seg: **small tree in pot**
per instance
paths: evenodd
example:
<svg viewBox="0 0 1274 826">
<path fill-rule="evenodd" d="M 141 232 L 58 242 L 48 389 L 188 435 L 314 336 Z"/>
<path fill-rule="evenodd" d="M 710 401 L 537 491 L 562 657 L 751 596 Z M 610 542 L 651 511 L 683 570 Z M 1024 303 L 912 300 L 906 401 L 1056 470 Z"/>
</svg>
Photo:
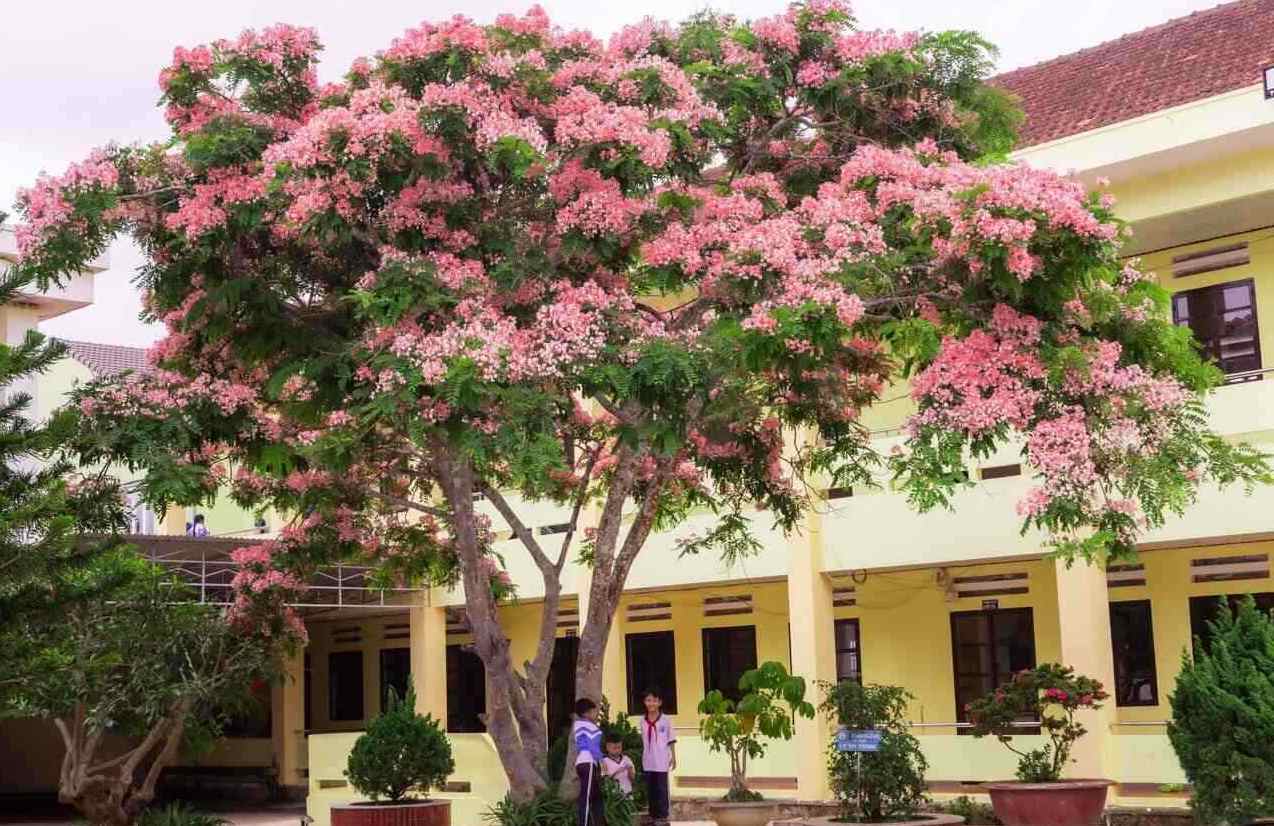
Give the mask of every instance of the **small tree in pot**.
<svg viewBox="0 0 1274 826">
<path fill-rule="evenodd" d="M 409 821 L 422 826 L 447 826 L 450 822 L 450 804 L 445 801 L 430 801 L 427 797 L 430 790 L 442 786 L 455 767 L 450 744 L 441 727 L 431 716 L 415 713 L 415 692 L 410 687 L 401 701 L 391 689 L 388 709 L 370 724 L 365 734 L 356 741 L 349 757 L 346 775 L 354 789 L 371 800 L 371 804 L 359 804 L 332 807 L 332 826 L 360 826 L 369 820 L 368 807 L 377 805 L 412 806 L 419 810 Z M 413 793 L 424 799 L 412 798 Z"/>
<path fill-rule="evenodd" d="M 1170 701 L 1174 716 L 1167 732 L 1193 790 L 1191 805 L 1201 822 L 1239 824 L 1274 818 L 1274 623 L 1247 595 L 1232 613 L 1223 601 L 1214 621 L 1210 622 L 1208 645 L 1196 645 L 1195 657 L 1183 656 L 1183 667 Z"/>
<path fill-rule="evenodd" d="M 1061 780 L 1076 741 L 1088 732 L 1076 716 L 1081 711 L 1098 709 L 1108 696 L 1099 681 L 1075 673 L 1072 668 L 1049 662 L 1021 672 L 983 698 L 965 707 L 976 737 L 993 735 L 1019 758 L 1017 771 L 1018 783 L 995 783 L 987 785 L 997 815 L 1008 826 L 1080 826 L 1097 823 L 1102 815 L 1110 780 Z M 1021 750 L 1014 745 L 1014 735 L 1021 733 L 1017 725 L 1025 721 L 1036 722 L 1049 741 L 1037 749 Z"/>
<path fill-rule="evenodd" d="M 730 758 L 731 786 L 721 802 L 711 805 L 712 815 L 720 826 L 739 826 L 752 823 L 764 823 L 772 818 L 773 806 L 759 806 L 763 796 L 747 787 L 747 761 L 763 757 L 770 739 L 792 739 L 796 716 L 814 717 L 814 706 L 805 700 L 806 684 L 803 678 L 789 674 L 784 666 L 777 662 L 767 662 L 743 674 L 738 685 L 743 696 L 736 703 L 717 690 L 709 691 L 697 709 L 704 716 L 700 722 L 700 734 L 712 752 L 725 754 Z"/>
<path fill-rule="evenodd" d="M 854 754 L 840 751 L 834 739 L 828 746 L 828 768 L 832 790 L 841 805 L 840 820 L 873 823 L 914 818 L 925 799 L 925 772 L 928 766 L 917 739 L 910 731 L 907 713 L 907 703 L 911 696 L 904 688 L 887 685 L 862 685 L 853 681 L 844 681 L 838 684 L 824 684 L 826 696 L 820 708 L 836 725 L 850 729 L 874 729 L 881 733 L 880 745 L 876 752 Z"/>
</svg>

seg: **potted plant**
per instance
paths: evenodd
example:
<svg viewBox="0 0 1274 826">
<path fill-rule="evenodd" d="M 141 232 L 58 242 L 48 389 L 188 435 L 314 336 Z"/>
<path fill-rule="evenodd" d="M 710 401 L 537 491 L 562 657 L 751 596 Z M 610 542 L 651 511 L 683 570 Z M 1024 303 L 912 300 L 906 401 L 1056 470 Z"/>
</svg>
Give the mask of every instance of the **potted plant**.
<svg viewBox="0 0 1274 826">
<path fill-rule="evenodd" d="M 796 715 L 811 718 L 815 715 L 813 706 L 804 699 L 806 686 L 803 678 L 789 674 L 784 666 L 777 662 L 767 662 L 744 673 L 738 684 L 742 695 L 736 704 L 717 690 L 710 691 L 699 705 L 701 736 L 712 752 L 726 754 L 730 761 L 730 788 L 722 800 L 709 805 L 711 815 L 719 826 L 761 826 L 776 817 L 777 804 L 763 801 L 761 795 L 746 786 L 748 760 L 762 757 L 766 751 L 768 739 L 792 739 Z"/>
<path fill-rule="evenodd" d="M 1193 791 L 1191 803 L 1199 822 L 1235 824 L 1268 823 L 1274 815 L 1274 678 L 1274 622 L 1247 596 L 1232 611 L 1220 600 L 1215 620 L 1209 623 L 1207 644 L 1197 643 L 1193 658 L 1184 654 L 1181 673 L 1169 700 L 1173 714 L 1167 733 Z"/>
<path fill-rule="evenodd" d="M 836 684 L 824 684 L 825 697 L 820 709 L 839 730 L 876 732 L 880 738 L 871 751 L 844 751 L 839 737 L 834 737 L 828 747 L 828 769 L 831 788 L 841 808 L 835 818 L 813 818 L 810 822 L 890 823 L 896 826 L 915 823 L 930 826 L 962 823 L 961 817 L 946 814 L 920 815 L 919 808 L 926 800 L 925 772 L 928 766 L 917 739 L 911 732 L 906 708 L 911 695 L 902 687 L 886 685 L 863 685 L 851 680 Z"/>
<path fill-rule="evenodd" d="M 387 710 L 371 722 L 366 732 L 354 744 L 345 773 L 354 789 L 371 801 L 331 806 L 331 826 L 379 826 L 386 822 L 386 809 L 393 809 L 392 819 L 395 826 L 450 826 L 450 801 L 430 800 L 427 796 L 431 789 L 441 787 L 454 769 L 451 746 L 443 730 L 433 718 L 416 714 L 414 691 L 409 687 L 406 696 L 400 700 L 391 690 Z"/>
<path fill-rule="evenodd" d="M 1056 664 L 1044 664 L 1021 672 L 983 698 L 966 707 L 975 737 L 992 735 L 1018 756 L 1017 781 L 986 784 L 997 817 L 1007 826 L 1090 826 L 1100 821 L 1111 781 L 1100 779 L 1061 779 L 1068 764 L 1074 743 L 1087 732 L 1075 715 L 1082 710 L 1098 709 L 1108 696 L 1099 681 L 1076 674 L 1072 668 Z M 1015 725 L 1025 721 L 1036 722 L 1049 741 L 1038 749 L 1022 750 L 1014 746 L 1014 735 L 1022 733 Z"/>
</svg>

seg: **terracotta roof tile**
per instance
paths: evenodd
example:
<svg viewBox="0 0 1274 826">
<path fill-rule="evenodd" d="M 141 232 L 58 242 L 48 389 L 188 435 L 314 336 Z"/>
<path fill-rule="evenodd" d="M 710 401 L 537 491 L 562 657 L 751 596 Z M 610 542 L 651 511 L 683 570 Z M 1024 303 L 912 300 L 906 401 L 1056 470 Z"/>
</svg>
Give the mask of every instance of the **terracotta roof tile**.
<svg viewBox="0 0 1274 826">
<path fill-rule="evenodd" d="M 103 378 L 115 375 L 128 370 L 144 373 L 152 369 L 146 358 L 146 348 L 86 342 L 63 340 L 71 356 L 88 367 L 95 377 Z"/>
<path fill-rule="evenodd" d="M 1084 50 L 999 75 L 990 82 L 1018 96 L 1026 115 L 1018 145 L 1028 147 L 1262 82 L 1262 70 L 1274 62 L 1274 0 L 1238 0 L 1160 24 Z"/>
</svg>

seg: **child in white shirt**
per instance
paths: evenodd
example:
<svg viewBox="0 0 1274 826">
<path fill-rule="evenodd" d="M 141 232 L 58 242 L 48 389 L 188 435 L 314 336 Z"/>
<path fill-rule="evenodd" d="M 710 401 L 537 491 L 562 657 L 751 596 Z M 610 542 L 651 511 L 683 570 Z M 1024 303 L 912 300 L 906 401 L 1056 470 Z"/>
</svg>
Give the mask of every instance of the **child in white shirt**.
<svg viewBox="0 0 1274 826">
<path fill-rule="evenodd" d="M 629 757 L 622 752 L 622 739 L 617 735 L 612 734 L 605 737 L 605 755 L 601 762 L 603 776 L 613 778 L 627 795 L 631 795 L 633 788 L 632 784 L 635 777 L 635 766 Z"/>
</svg>

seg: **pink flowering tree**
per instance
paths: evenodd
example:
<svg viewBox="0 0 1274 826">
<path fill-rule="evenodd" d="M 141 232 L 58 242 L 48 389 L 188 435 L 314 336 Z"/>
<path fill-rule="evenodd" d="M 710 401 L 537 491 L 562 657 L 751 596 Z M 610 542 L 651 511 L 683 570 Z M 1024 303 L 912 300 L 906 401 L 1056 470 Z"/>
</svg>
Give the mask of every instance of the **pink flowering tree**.
<svg viewBox="0 0 1274 826">
<path fill-rule="evenodd" d="M 543 711 L 564 567 L 574 553 L 591 568 L 576 687 L 579 696 L 599 696 L 605 643 L 627 575 L 649 535 L 706 506 L 720 516 L 713 531 L 685 542 L 684 551 L 741 555 L 756 548 L 747 528 L 760 509 L 789 529 L 817 499 L 809 484 L 868 484 L 884 460 L 920 508 L 944 503 L 967 457 L 1020 437 L 1040 485 L 1021 505 L 1026 524 L 1044 529 L 1063 550 L 1094 558 L 1129 552 L 1138 529 L 1188 505 L 1199 482 L 1263 479 L 1262 459 L 1207 432 L 1199 399 L 1219 375 L 1163 316 L 1164 292 L 1118 259 L 1121 230 L 1107 201 L 1073 182 L 1020 166 L 987 164 L 1012 146 L 1013 106 L 982 82 L 990 68 L 990 47 L 967 32 L 915 35 L 859 31 L 839 0 L 811 0 L 754 23 L 706 13 L 676 27 L 646 20 L 610 38 L 555 28 L 539 8 L 483 26 L 463 18 L 420 25 L 328 86 L 316 81 L 317 36 L 285 25 L 177 52 L 160 77 L 172 139 L 151 146 L 109 147 L 20 195 L 22 273 L 43 283 L 63 278 L 123 233 L 149 254 L 138 280 L 170 334 L 151 353 L 158 370 L 148 380 L 95 387 L 83 396 L 85 460 L 123 460 L 146 470 L 145 494 L 156 503 L 197 501 L 228 485 L 242 503 L 296 515 L 279 539 L 240 551 L 239 613 L 284 606 L 308 569 L 338 559 L 375 563 L 387 583 L 460 584 L 489 684 L 487 721 L 516 796 L 542 788 L 548 738 Z M 499 612 L 512 587 L 492 544 L 508 530 L 544 579 L 539 643 L 528 662 L 514 663 Z M 879 458 L 858 415 L 891 384 L 909 378 L 919 407 L 901 455 Z M 525 505 L 549 501 L 563 508 L 567 529 L 551 543 L 527 526 Z M 481 495 L 501 520 L 491 525 L 474 507 Z"/>
</svg>

